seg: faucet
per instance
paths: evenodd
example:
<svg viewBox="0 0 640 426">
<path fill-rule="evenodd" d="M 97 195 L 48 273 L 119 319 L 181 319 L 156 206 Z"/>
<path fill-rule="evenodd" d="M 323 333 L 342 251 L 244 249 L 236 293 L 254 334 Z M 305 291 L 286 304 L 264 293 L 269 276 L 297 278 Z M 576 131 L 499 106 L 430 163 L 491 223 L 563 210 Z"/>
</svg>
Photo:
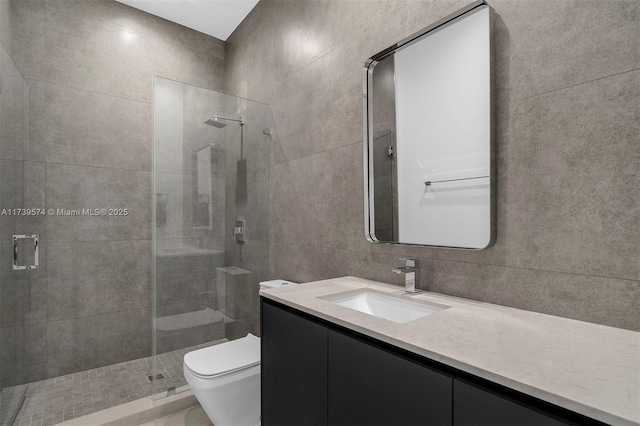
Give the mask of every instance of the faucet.
<svg viewBox="0 0 640 426">
<path fill-rule="evenodd" d="M 404 266 L 397 267 L 391 270 L 397 274 L 404 274 L 405 278 L 405 293 L 419 293 L 422 291 L 420 289 L 416 289 L 416 284 L 419 285 L 420 279 L 419 280 L 420 274 L 419 263 L 417 259 L 401 258 L 397 259 L 404 262 Z"/>
</svg>

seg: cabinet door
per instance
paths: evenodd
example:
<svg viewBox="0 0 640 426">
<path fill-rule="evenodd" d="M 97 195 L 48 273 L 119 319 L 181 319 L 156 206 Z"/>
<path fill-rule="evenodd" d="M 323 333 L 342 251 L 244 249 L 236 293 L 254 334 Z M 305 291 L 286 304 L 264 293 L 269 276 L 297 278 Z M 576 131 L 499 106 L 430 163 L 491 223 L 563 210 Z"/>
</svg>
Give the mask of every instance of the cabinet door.
<svg viewBox="0 0 640 426">
<path fill-rule="evenodd" d="M 329 425 L 370 426 L 439 425 L 452 425 L 452 378 L 428 368 L 413 361 L 339 332 L 329 330 L 328 413 Z"/>
<path fill-rule="evenodd" d="M 268 303 L 262 301 L 261 374 L 262 426 L 303 426 L 308 425 L 319 426 L 327 424 L 327 328 Z"/>
<path fill-rule="evenodd" d="M 567 424 L 540 412 L 504 398 L 497 394 L 466 383 L 456 379 L 454 383 L 454 426 L 546 426 L 567 425 Z"/>
</svg>

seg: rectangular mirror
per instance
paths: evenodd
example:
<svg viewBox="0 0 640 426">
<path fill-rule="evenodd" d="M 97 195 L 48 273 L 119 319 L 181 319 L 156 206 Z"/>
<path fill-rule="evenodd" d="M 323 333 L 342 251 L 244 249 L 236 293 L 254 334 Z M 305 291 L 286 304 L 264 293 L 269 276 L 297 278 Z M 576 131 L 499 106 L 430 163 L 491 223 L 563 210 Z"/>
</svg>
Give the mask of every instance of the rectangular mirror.
<svg viewBox="0 0 640 426">
<path fill-rule="evenodd" d="M 492 214 L 491 119 L 490 8 L 484 1 L 478 1 L 370 58 L 364 66 L 364 88 L 365 234 L 370 241 L 469 249 L 482 249 L 491 245 L 493 238 Z"/>
</svg>

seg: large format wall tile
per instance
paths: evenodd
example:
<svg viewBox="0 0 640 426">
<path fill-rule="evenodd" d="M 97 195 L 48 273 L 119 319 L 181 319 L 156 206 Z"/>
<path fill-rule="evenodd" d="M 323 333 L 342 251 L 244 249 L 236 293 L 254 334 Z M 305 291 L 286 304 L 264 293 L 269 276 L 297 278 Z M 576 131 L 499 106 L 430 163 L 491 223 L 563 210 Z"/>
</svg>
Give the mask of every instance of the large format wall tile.
<svg viewBox="0 0 640 426">
<path fill-rule="evenodd" d="M 2 327 L 0 334 L 0 343 L 1 353 L 0 360 L 3 366 L 2 373 L 0 377 L 0 384 L 4 387 L 14 386 L 19 384 L 37 381 L 46 378 L 46 323 L 33 325 L 10 327 Z"/>
<path fill-rule="evenodd" d="M 224 266 L 224 253 L 208 255 L 159 255 L 156 259 L 157 268 L 155 301 L 159 305 L 164 305 L 192 301 L 194 297 L 207 298 L 216 277 L 216 268 Z"/>
<path fill-rule="evenodd" d="M 0 48 L 0 81 L 1 91 L 0 114 L 0 121 L 2 125 L 0 128 L 0 158 L 4 159 L 25 160 L 28 153 L 27 148 L 28 126 L 29 119 L 27 111 L 28 103 L 28 87 L 24 80 L 20 75 L 10 56 L 4 48 Z"/>
<path fill-rule="evenodd" d="M 46 268 L 46 244 L 39 244 L 39 257 L 40 265 L 39 269 L 23 270 L 13 270 L 12 264 L 13 246 L 10 242 L 0 244 L 0 255 L 4 260 L 0 265 L 0 326 L 5 327 L 12 327 L 46 322 L 47 297 Z M 19 259 L 22 264 L 21 255 Z"/>
<path fill-rule="evenodd" d="M 343 276 L 348 275 L 349 268 L 345 260 L 341 255 L 339 250 L 317 246 L 281 243 L 272 242 L 270 247 L 271 267 L 271 272 L 273 277 L 289 280 L 300 283 Z"/>
<path fill-rule="evenodd" d="M 23 371 L 23 382 L 28 383 L 45 379 L 46 377 L 46 362 L 47 358 L 46 343 L 46 331 L 47 327 L 46 323 L 28 325 L 24 327 L 24 354 Z"/>
<path fill-rule="evenodd" d="M 154 148 L 153 152 L 154 160 L 154 169 L 156 173 L 162 173 L 181 174 L 186 173 L 185 166 L 187 164 L 184 159 L 184 120 L 183 111 L 178 109 L 155 105 L 154 110 L 154 124 L 153 128 L 154 134 Z"/>
<path fill-rule="evenodd" d="M 152 68 L 150 64 L 151 55 L 159 50 L 160 46 L 157 40 L 140 37 L 134 32 L 104 22 L 86 21 L 76 21 L 77 25 L 69 25 L 56 14 L 51 14 L 46 1 L 45 20 L 45 60 L 40 75 L 34 76 L 39 80 L 51 83 L 84 89 L 149 102 L 151 98 L 151 82 Z M 132 67 L 129 58 L 138 58 L 139 63 Z"/>
<path fill-rule="evenodd" d="M 10 49 L 12 45 L 13 31 L 13 17 L 11 11 L 11 2 L 8 0 L 0 0 L 0 41 L 6 49 Z"/>
<path fill-rule="evenodd" d="M 248 240 L 243 243 L 239 243 L 233 239 L 225 239 L 225 265 L 238 267 L 247 270 L 251 272 L 251 290 L 243 295 L 243 299 L 248 300 L 252 310 L 259 313 L 259 283 L 271 279 L 269 256 L 269 241 Z"/>
<path fill-rule="evenodd" d="M 112 313 L 51 322 L 47 322 L 47 377 L 54 377 L 74 372 L 148 356 L 151 354 L 151 311 L 147 309 L 137 309 Z"/>
<path fill-rule="evenodd" d="M 125 216 L 71 216 L 47 215 L 46 220 L 47 241 L 76 241 L 99 240 L 150 239 L 151 235 L 151 173 L 118 169 L 64 165 L 48 163 L 46 175 L 47 201 L 47 209 L 108 209 L 113 208 L 128 209 L 129 214 Z"/>
<path fill-rule="evenodd" d="M 13 25 L 12 55 L 21 74 L 25 79 L 34 78 L 40 74 L 43 68 L 45 59 L 45 41 L 44 36 L 45 28 L 44 24 L 45 20 L 45 13 L 44 0 L 17 0 L 11 2 L 12 9 Z"/>
<path fill-rule="evenodd" d="M 311 155 L 333 148 L 351 144 L 362 140 L 362 95 L 361 68 L 366 58 L 355 59 L 351 48 L 340 47 L 332 50 L 299 73 L 295 74 L 285 81 L 276 85 L 270 101 L 278 138 L 274 138 L 274 162 L 278 163 Z"/>
<path fill-rule="evenodd" d="M 21 347 L 24 340 L 24 327 L 4 327 L 0 329 L 0 363 L 2 366 L 0 380 L 0 384 L 3 387 L 13 386 L 22 382 L 22 375 L 24 362 L 24 358 L 20 356 L 18 352 Z"/>
<path fill-rule="evenodd" d="M 640 155 L 640 110 L 637 105 L 640 94 L 640 71 L 635 71 L 516 102 L 511 115 L 511 143 L 507 160 L 514 165 L 509 176 L 507 202 L 507 219 L 510 232 L 506 243 L 508 264 L 514 266 L 640 280 L 639 260 L 640 256 L 640 182 L 638 174 L 638 159 Z"/>
<path fill-rule="evenodd" d="M 638 46 L 638 35 L 640 31 L 640 3 L 635 0 L 537 0 L 533 1 L 498 0 L 490 2 L 509 31 L 501 34 L 508 37 L 508 57 L 511 85 L 510 92 L 512 99 L 518 99 L 563 88 L 627 71 L 640 68 L 640 50 Z M 496 53 L 503 57 L 506 48 Z"/>
<path fill-rule="evenodd" d="M 135 100 L 151 102 L 151 76 L 158 75 L 192 83 L 205 87 L 216 89 L 222 88 L 224 75 L 224 59 L 220 45 L 215 42 L 203 42 L 201 36 L 189 34 L 191 30 L 183 29 L 183 36 L 178 37 L 179 31 L 174 30 L 163 33 L 150 22 L 133 25 L 133 21 L 141 22 L 130 15 L 127 19 L 125 10 L 130 9 L 131 13 L 141 16 L 141 12 L 126 6 L 114 6 L 112 1 L 66 1 L 18 0 L 17 8 L 21 23 L 34 29 L 35 33 L 26 33 L 16 38 L 16 62 L 25 78 L 94 91 Z M 211 50 L 202 48 L 210 45 Z"/>
<path fill-rule="evenodd" d="M 47 316 L 48 322 L 140 308 L 149 308 L 151 304 L 151 282 L 150 278 L 151 264 L 151 256 L 142 255 L 151 252 L 151 242 L 143 240 L 127 241 L 51 242 L 47 244 L 48 253 L 47 262 L 47 287 L 48 301 Z"/>
<path fill-rule="evenodd" d="M 637 307 L 640 302 L 640 282 L 632 280 L 623 280 L 576 274 L 570 274 L 536 270 L 457 262 L 439 261 L 425 259 L 422 268 L 422 288 L 437 292 L 560 316 L 634 330 L 640 329 L 640 314 Z"/>
<path fill-rule="evenodd" d="M 56 163 L 121 168 L 136 170 L 151 171 L 152 126 L 151 121 L 151 104 L 57 85 L 43 84 L 44 96 L 33 96 L 30 117 L 32 130 L 30 142 L 32 159 Z M 33 105 L 36 101 L 42 105 Z"/>
<path fill-rule="evenodd" d="M 348 146 L 323 152 L 323 153 L 275 165 L 272 178 L 274 194 L 272 204 L 272 241 L 279 243 L 317 245 L 329 247 L 368 250 L 369 246 L 364 237 L 362 221 L 362 171 L 361 158 L 362 143 L 357 143 Z"/>
<path fill-rule="evenodd" d="M 28 311 L 29 301 L 29 281 L 24 271 L 16 271 L 12 270 L 11 262 L 3 262 L 2 269 L 2 274 L 0 280 L 0 323 L 3 328 L 12 327 L 24 324 L 24 314 Z M 0 244 L 0 253 L 10 260 L 12 257 L 13 247 L 9 244 Z"/>
<path fill-rule="evenodd" d="M 19 209 L 27 207 L 25 204 L 24 194 L 26 189 L 25 182 L 25 161 L 4 160 L 0 160 L 0 199 L 1 203 L 0 208 L 5 210 L 5 215 L 0 215 L 0 230 L 3 235 L 20 234 L 23 230 L 26 223 L 26 217 L 22 215 L 17 215 L 13 214 L 13 209 Z M 6 213 L 10 210 L 10 214 Z"/>
<path fill-rule="evenodd" d="M 270 252 L 273 276 L 301 283 L 318 280 L 350 275 L 392 283 L 398 285 L 404 285 L 404 277 L 392 273 L 393 267 L 398 265 L 396 255 L 392 254 L 346 250 L 305 245 L 272 243 Z M 308 259 L 314 260 L 310 263 Z"/>
</svg>

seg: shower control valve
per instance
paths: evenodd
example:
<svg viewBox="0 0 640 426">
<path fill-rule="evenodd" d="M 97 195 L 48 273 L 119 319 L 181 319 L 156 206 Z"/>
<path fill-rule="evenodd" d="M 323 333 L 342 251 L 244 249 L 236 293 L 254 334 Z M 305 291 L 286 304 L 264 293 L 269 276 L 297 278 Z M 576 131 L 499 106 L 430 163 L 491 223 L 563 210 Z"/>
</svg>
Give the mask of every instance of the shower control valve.
<svg viewBox="0 0 640 426">
<path fill-rule="evenodd" d="M 233 229 L 234 239 L 239 242 L 244 242 L 246 239 L 246 220 L 244 219 L 237 219 L 235 223 L 235 225 Z"/>
</svg>

